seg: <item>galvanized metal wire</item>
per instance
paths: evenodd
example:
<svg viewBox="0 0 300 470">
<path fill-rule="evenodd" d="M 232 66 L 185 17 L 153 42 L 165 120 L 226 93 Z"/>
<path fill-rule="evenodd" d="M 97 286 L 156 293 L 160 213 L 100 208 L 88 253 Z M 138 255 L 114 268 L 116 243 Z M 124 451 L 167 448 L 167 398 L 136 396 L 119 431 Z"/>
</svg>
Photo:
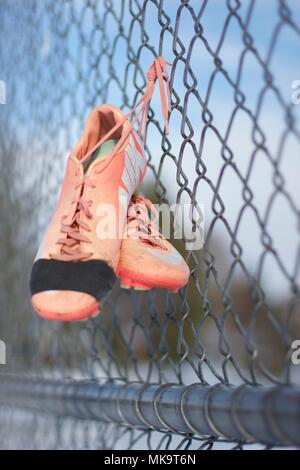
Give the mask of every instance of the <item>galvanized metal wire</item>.
<svg viewBox="0 0 300 470">
<path fill-rule="evenodd" d="M 296 1 L 278 0 L 264 5 L 256 0 L 213 1 L 201 0 L 44 0 L 2 0 L 0 7 L 0 78 L 6 84 L 6 105 L 0 105 L 0 158 L 2 175 L 0 189 L 0 264 L 0 338 L 7 344 L 7 365 L 0 367 L 0 372 L 58 380 L 62 384 L 69 380 L 102 380 L 110 382 L 189 386 L 194 383 L 206 386 L 275 385 L 292 387 L 299 383 L 299 366 L 291 365 L 292 341 L 300 338 L 299 304 L 300 216 L 298 187 L 294 177 L 299 169 L 300 128 L 299 123 L 300 108 L 291 99 L 291 81 L 298 79 L 287 67 L 283 57 L 288 56 L 290 65 L 296 64 L 300 38 L 299 6 Z M 121 290 L 118 283 L 97 317 L 84 323 L 62 324 L 43 321 L 35 316 L 30 307 L 28 279 L 32 261 L 43 232 L 51 216 L 63 177 L 65 157 L 78 139 L 88 111 L 97 104 L 111 102 L 125 111 L 131 109 L 144 89 L 148 67 L 155 55 L 162 55 L 170 64 L 172 106 L 169 137 L 164 135 L 158 106 L 154 98 L 150 108 L 147 139 L 148 173 L 143 190 L 154 202 L 192 204 L 194 227 L 200 231 L 202 202 L 205 210 L 205 242 L 202 250 L 187 251 L 183 242 L 173 241 L 186 258 L 191 270 L 189 285 L 174 295 L 162 290 L 140 293 Z M 46 415 L 24 408 L 12 408 L 9 404 L 0 406 L 0 421 L 5 423 L 5 435 L 1 435 L 1 448 L 212 448 L 224 445 L 241 449 L 245 441 L 228 439 L 148 428 L 137 429 L 129 425 Z"/>
</svg>

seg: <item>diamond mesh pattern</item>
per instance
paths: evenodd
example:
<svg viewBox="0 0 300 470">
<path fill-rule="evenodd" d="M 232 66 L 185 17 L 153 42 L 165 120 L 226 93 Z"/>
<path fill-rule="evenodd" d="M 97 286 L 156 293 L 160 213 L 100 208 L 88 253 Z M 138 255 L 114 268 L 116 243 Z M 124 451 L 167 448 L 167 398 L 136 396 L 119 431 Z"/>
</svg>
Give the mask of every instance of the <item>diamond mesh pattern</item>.
<svg viewBox="0 0 300 470">
<path fill-rule="evenodd" d="M 299 384 L 299 370 L 291 365 L 291 342 L 300 337 L 299 274 L 299 191 L 298 187 L 300 138 L 299 117 L 300 107 L 291 102 L 291 82 L 300 77 L 297 61 L 300 38 L 300 10 L 296 1 L 259 2 L 255 1 L 143 0 L 44 0 L 2 0 L 0 6 L 1 78 L 6 84 L 6 104 L 0 108 L 0 160 L 3 173 L 0 186 L 1 240 L 0 305 L 0 337 L 6 341 L 8 362 L 0 371 L 65 378 L 99 378 L 152 383 L 253 384 Z M 188 261 L 192 273 L 188 287 L 173 296 L 163 290 L 141 293 L 122 291 L 117 284 L 98 318 L 76 324 L 49 323 L 35 317 L 31 311 L 28 290 L 28 275 L 36 248 L 52 213 L 62 179 L 65 157 L 76 142 L 88 111 L 99 103 L 112 102 L 128 112 L 140 96 L 146 83 L 145 72 L 157 53 L 170 62 L 172 105 L 169 136 L 163 135 L 158 99 L 154 98 L 150 108 L 147 140 L 148 172 L 143 192 L 155 202 L 192 204 L 194 225 L 198 231 L 202 218 L 200 203 L 205 207 L 205 242 L 202 251 L 186 251 L 182 242 L 173 242 Z M 68 419 L 45 418 L 22 411 L 17 412 L 7 408 L 0 415 L 11 431 L 1 440 L 3 448 L 136 448 L 142 446 L 152 448 L 209 448 L 219 446 L 220 440 L 138 430 L 108 424 L 72 422 Z M 19 423 L 40 432 L 17 434 L 15 423 Z M 230 443 L 229 447 L 240 448 L 243 443 Z"/>
</svg>

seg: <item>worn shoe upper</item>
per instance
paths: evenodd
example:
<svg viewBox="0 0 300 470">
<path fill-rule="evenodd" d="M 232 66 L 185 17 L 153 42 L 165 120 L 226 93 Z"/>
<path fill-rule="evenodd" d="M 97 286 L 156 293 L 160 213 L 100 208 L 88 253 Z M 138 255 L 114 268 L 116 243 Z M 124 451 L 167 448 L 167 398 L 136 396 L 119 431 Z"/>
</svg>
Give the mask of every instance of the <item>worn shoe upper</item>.
<svg viewBox="0 0 300 470">
<path fill-rule="evenodd" d="M 128 217 L 126 229 L 126 236 L 122 243 L 120 260 L 118 270 L 118 275 L 121 279 L 121 284 L 127 287 L 143 286 L 145 288 L 167 288 L 173 291 L 183 287 L 188 281 L 190 272 L 187 264 L 178 251 L 163 236 L 159 231 L 155 222 L 149 217 L 149 211 L 156 211 L 150 201 L 146 199 L 141 195 L 135 195 L 132 199 L 128 212 Z"/>
<path fill-rule="evenodd" d="M 115 280 L 115 273 L 119 263 L 121 243 L 125 228 L 128 206 L 132 196 L 144 178 L 146 167 L 146 157 L 143 149 L 144 145 L 149 104 L 153 94 L 156 80 L 158 80 L 166 131 L 168 124 L 168 113 L 170 109 L 170 93 L 165 61 L 161 58 L 156 58 L 148 71 L 148 85 L 143 96 L 126 116 L 116 107 L 109 105 L 99 106 L 90 113 L 81 139 L 68 158 L 64 180 L 58 203 L 37 254 L 32 270 L 30 284 L 33 306 L 38 314 L 48 319 L 65 320 L 79 320 L 95 314 L 99 309 L 99 302 L 110 292 Z M 133 129 L 138 120 L 140 124 L 137 134 Z"/>
<path fill-rule="evenodd" d="M 77 307 L 82 312 L 89 308 L 94 312 L 96 308 L 95 304 L 109 292 L 115 280 L 115 272 L 119 262 L 121 241 L 125 227 L 128 205 L 132 195 L 142 181 L 146 170 L 146 159 L 140 139 L 129 126 L 128 121 L 124 122 L 120 128 L 111 135 L 110 141 L 114 149 L 124 133 L 128 135 L 120 149 L 94 159 L 86 157 L 94 146 L 98 142 L 124 117 L 121 111 L 109 104 L 95 108 L 90 114 L 82 138 L 68 158 L 63 185 L 57 206 L 39 249 L 32 271 L 31 281 L 32 301 L 35 308 L 40 314 L 49 317 L 61 318 L 70 314 L 78 317 Z M 72 301 L 72 294 L 76 305 Z"/>
</svg>

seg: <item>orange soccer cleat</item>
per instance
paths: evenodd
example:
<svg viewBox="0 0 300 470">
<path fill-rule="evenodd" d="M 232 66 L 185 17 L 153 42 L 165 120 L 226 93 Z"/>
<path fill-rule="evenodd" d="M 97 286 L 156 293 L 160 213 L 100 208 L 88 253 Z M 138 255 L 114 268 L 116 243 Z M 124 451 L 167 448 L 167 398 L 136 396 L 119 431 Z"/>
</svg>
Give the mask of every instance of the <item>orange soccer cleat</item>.
<svg viewBox="0 0 300 470">
<path fill-rule="evenodd" d="M 126 288 L 133 288 L 137 290 L 148 290 L 152 288 L 166 288 L 172 292 L 175 292 L 187 284 L 190 275 L 189 268 L 185 261 L 176 249 L 165 239 L 149 216 L 149 211 L 155 211 L 155 209 L 150 201 L 141 195 L 135 195 L 132 199 L 128 212 L 128 216 L 125 237 L 122 243 L 120 260 L 117 274 L 121 279 L 121 287 Z"/>
<path fill-rule="evenodd" d="M 39 315 L 49 320 L 81 320 L 99 313 L 99 303 L 111 290 L 116 278 L 115 274 L 119 263 L 121 244 L 126 224 L 128 206 L 132 196 L 144 178 L 146 167 L 146 158 L 141 137 L 145 135 L 149 103 L 154 90 L 155 82 L 158 78 L 166 127 L 168 115 L 167 98 L 170 98 L 165 60 L 156 58 L 148 73 L 148 86 L 145 93 L 134 107 L 126 116 L 115 106 L 105 105 L 97 107 L 90 113 L 81 139 L 68 158 L 65 176 L 59 200 L 55 211 L 37 255 L 32 270 L 30 284 L 33 307 Z M 137 135 L 133 130 L 133 126 L 140 117 L 140 127 Z M 165 93 L 165 81 L 167 85 L 167 97 Z"/>
</svg>

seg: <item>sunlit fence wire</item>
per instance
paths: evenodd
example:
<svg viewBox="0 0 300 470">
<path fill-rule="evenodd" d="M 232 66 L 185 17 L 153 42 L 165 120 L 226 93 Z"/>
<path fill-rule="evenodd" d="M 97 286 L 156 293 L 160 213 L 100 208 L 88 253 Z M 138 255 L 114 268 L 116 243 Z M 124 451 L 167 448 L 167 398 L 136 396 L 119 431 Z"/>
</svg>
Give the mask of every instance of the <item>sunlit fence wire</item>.
<svg viewBox="0 0 300 470">
<path fill-rule="evenodd" d="M 300 338 L 300 298 L 299 191 L 300 109 L 291 84 L 299 78 L 300 10 L 296 1 L 119 0 L 30 0 L 0 1 L 0 77 L 6 88 L 6 105 L 0 105 L 0 154 L 2 175 L 0 189 L 0 264 L 0 339 L 6 342 L 7 365 L 1 365 L 2 385 L 0 415 L 2 448 L 213 448 L 224 445 L 239 449 L 247 442 L 288 445 L 300 445 L 290 421 L 295 410 L 280 406 L 291 392 L 292 403 L 299 403 L 299 366 L 292 364 L 292 341 Z M 28 279 L 34 253 L 54 207 L 63 175 L 65 157 L 77 141 L 88 111 L 97 104 L 111 102 L 126 111 L 137 101 L 146 83 L 145 74 L 155 55 L 162 55 L 170 64 L 172 105 L 169 136 L 164 135 L 155 98 L 150 108 L 147 140 L 148 174 L 142 191 L 155 202 L 192 204 L 194 227 L 198 231 L 203 215 L 199 208 L 203 203 L 205 220 L 205 242 L 202 250 L 187 252 L 184 242 L 174 241 L 192 269 L 189 285 L 174 296 L 163 290 L 140 293 L 124 291 L 117 284 L 99 316 L 84 323 L 62 324 L 43 321 L 34 315 L 29 304 Z M 204 427 L 193 427 L 186 413 L 191 384 L 206 392 L 202 403 Z M 258 420 L 266 423 L 263 433 L 233 410 L 235 399 L 243 409 L 254 392 Z M 175 402 L 179 389 L 184 421 L 167 421 L 163 393 L 166 385 Z M 218 399 L 226 401 L 232 428 L 218 427 Z M 111 407 L 107 415 L 98 416 L 93 407 L 92 397 Z M 114 402 L 105 395 L 108 385 L 119 388 Z M 35 393 L 45 400 L 34 406 L 30 396 Z M 126 386 L 135 391 L 126 403 Z M 103 384 L 103 389 L 88 387 L 88 383 Z M 135 408 L 127 413 L 126 404 Z M 235 385 L 234 396 L 228 392 Z"/>
</svg>

